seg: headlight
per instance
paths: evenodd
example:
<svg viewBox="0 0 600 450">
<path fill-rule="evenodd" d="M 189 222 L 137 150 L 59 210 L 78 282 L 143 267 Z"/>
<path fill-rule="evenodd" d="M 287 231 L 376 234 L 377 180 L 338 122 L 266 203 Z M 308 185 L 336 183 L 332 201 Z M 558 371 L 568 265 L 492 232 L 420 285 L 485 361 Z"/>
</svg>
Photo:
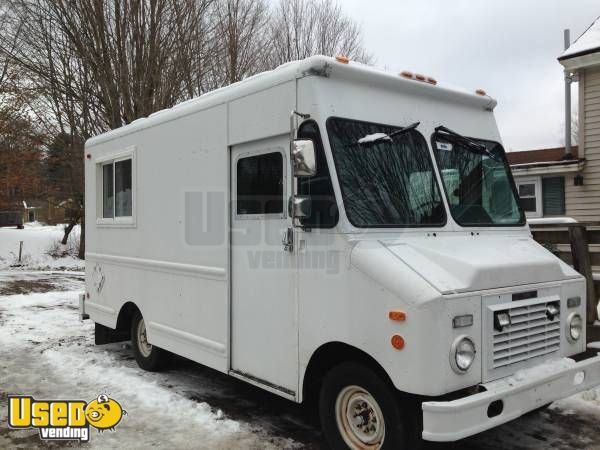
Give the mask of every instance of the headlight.
<svg viewBox="0 0 600 450">
<path fill-rule="evenodd" d="M 476 352 L 475 344 L 469 336 L 460 336 L 453 342 L 450 353 L 450 364 L 455 372 L 462 374 L 466 372 L 471 366 L 475 358 Z"/>
<path fill-rule="evenodd" d="M 583 321 L 580 315 L 576 313 L 571 313 L 567 320 L 568 331 L 567 335 L 570 342 L 574 343 L 580 339 L 582 333 L 583 327 Z"/>
</svg>

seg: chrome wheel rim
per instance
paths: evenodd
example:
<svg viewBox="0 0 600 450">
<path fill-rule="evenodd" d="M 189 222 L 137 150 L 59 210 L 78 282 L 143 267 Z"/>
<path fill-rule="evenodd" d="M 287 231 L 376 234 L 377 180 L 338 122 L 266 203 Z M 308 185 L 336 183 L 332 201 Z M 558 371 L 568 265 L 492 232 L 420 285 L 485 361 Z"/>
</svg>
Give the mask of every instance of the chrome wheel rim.
<svg viewBox="0 0 600 450">
<path fill-rule="evenodd" d="M 358 450 L 371 449 L 380 449 L 383 444 L 385 435 L 385 424 L 382 412 L 377 402 L 369 392 L 357 385 L 348 386 L 341 390 L 337 397 L 335 406 L 336 418 L 338 429 L 344 441 L 349 448 Z"/>
<path fill-rule="evenodd" d="M 140 353 L 143 357 L 149 357 L 152 350 L 152 345 L 148 343 L 146 329 L 143 317 L 138 323 L 137 330 L 137 340 L 138 346 Z"/>
</svg>

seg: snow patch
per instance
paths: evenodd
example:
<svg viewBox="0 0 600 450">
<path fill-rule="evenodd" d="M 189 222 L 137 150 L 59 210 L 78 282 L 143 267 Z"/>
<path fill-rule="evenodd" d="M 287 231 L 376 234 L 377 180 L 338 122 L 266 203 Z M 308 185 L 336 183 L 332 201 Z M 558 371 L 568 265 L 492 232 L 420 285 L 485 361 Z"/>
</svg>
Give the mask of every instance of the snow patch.
<svg viewBox="0 0 600 450">
<path fill-rule="evenodd" d="M 566 358 L 559 359 L 555 359 L 546 361 L 534 367 L 517 371 L 512 375 L 506 378 L 506 382 L 509 384 L 517 384 L 524 381 L 540 378 L 569 368 L 577 364 L 574 360 Z"/>
<path fill-rule="evenodd" d="M 600 18 L 599 16 L 586 31 L 560 56 L 563 58 L 573 56 L 582 53 L 597 49 L 600 50 Z"/>
<path fill-rule="evenodd" d="M 392 141 L 392 140 L 387 134 L 383 133 L 373 133 L 375 134 L 370 134 L 363 137 L 358 140 L 357 143 L 361 144 L 373 142 L 379 140 Z"/>
<path fill-rule="evenodd" d="M 93 344 L 93 323 L 79 321 L 77 307 L 79 291 L 67 291 L 5 296 L 0 297 L 0 391 L 28 394 L 40 398 L 69 398 L 89 401 L 104 392 L 118 401 L 128 413 L 117 427 L 115 432 L 92 433 L 88 446 L 95 448 L 146 448 L 151 447 L 221 449 L 247 448 L 258 449 L 295 448 L 299 444 L 289 439 L 273 437 L 264 430 L 227 418 L 222 410 L 213 410 L 208 403 L 194 401 L 158 383 L 160 376 L 142 371 L 127 360 L 119 359 L 119 353 Z M 18 430 L 9 434 L 8 441 L 0 434 L 0 446 L 13 447 L 9 437 L 17 439 L 27 432 Z M 6 411 L 0 407 L 0 424 Z"/>
<path fill-rule="evenodd" d="M 82 270 L 85 262 L 73 256 L 53 257 L 47 253 L 61 246 L 59 242 L 64 234 L 64 225 L 47 226 L 36 222 L 25 224 L 25 228 L 21 230 L 12 228 L 0 228 L 0 270 L 19 264 L 18 260 L 20 241 L 23 241 L 22 255 L 19 269 L 49 269 Z M 70 244 L 74 245 L 74 240 L 79 239 L 79 225 L 74 228 L 69 237 Z"/>
</svg>

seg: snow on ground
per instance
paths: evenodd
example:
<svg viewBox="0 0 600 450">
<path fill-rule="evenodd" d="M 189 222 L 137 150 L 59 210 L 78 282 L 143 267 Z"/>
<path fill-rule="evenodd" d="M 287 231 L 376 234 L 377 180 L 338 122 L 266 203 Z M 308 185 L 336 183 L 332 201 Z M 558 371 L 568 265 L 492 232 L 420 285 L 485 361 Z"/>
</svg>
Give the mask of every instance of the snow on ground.
<svg viewBox="0 0 600 450">
<path fill-rule="evenodd" d="M 47 254 L 53 249 L 63 250 L 58 246 L 63 236 L 64 225 L 47 226 L 35 222 L 25 224 L 25 228 L 21 230 L 14 228 L 0 228 L 0 269 L 4 269 L 18 264 L 18 260 L 20 241 L 23 241 L 23 247 L 21 263 L 20 267 L 28 269 L 50 269 L 73 270 L 82 270 L 84 263 L 74 256 L 54 257 Z M 74 249 L 80 235 L 79 226 L 75 226 L 70 235 L 67 249 Z"/>
<path fill-rule="evenodd" d="M 241 448 L 294 448 L 294 442 L 287 439 L 276 439 L 252 429 L 246 424 L 226 418 L 221 410 L 215 410 L 205 402 L 193 401 L 157 383 L 157 374 L 147 374 L 118 360 L 119 353 L 93 346 L 93 324 L 79 321 L 77 314 L 77 291 L 51 292 L 0 297 L 0 406 L 0 448 L 8 448 L 20 443 L 27 447 L 41 444 L 34 430 L 6 430 L 6 394 L 21 393 L 43 399 L 54 398 L 80 399 L 89 401 L 104 393 L 117 400 L 128 413 L 114 431 L 98 434 L 92 429 L 89 446 L 99 448 L 110 447 L 137 448 L 162 445 L 172 448 L 195 448 L 218 449 Z"/>
<path fill-rule="evenodd" d="M 88 446 L 95 448 L 142 448 L 151 447 L 219 449 L 325 448 L 316 417 L 311 411 L 235 379 L 178 357 L 169 371 L 161 373 L 149 373 L 137 368 L 128 343 L 94 346 L 91 321 L 81 322 L 78 317 L 77 295 L 83 288 L 83 273 L 62 271 L 0 271 L 0 448 L 28 448 L 44 446 L 35 430 L 11 430 L 6 427 L 7 395 L 15 393 L 31 395 L 41 399 L 62 398 L 92 400 L 103 392 L 119 401 L 128 413 L 114 431 L 98 434 L 93 428 Z M 548 409 L 527 415 L 507 424 L 456 443 L 425 445 L 426 450 L 460 450 L 541 449 L 600 449 L 600 388 L 556 402 Z M 61 441 L 59 447 L 71 444 Z"/>
</svg>

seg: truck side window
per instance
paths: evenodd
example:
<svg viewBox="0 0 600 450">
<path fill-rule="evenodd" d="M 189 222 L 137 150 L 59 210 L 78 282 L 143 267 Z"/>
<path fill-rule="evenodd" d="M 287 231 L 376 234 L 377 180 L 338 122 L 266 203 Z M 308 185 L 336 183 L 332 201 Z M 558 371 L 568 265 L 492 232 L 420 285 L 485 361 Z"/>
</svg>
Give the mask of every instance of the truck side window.
<svg viewBox="0 0 600 450">
<path fill-rule="evenodd" d="M 127 158 L 102 164 L 102 218 L 106 219 L 121 218 L 127 218 L 132 216 L 133 204 L 132 185 L 132 158 Z"/>
<path fill-rule="evenodd" d="M 308 178 L 302 178 L 298 180 L 298 193 L 301 195 L 309 195 L 312 200 L 312 213 L 310 217 L 301 219 L 301 224 L 308 227 L 315 228 L 332 228 L 336 226 L 339 218 L 339 213 L 322 141 L 317 123 L 313 121 L 306 121 L 301 124 L 298 134 L 298 138 L 312 139 L 315 145 L 317 168 L 317 172 L 315 176 Z"/>
<path fill-rule="evenodd" d="M 262 214 L 282 214 L 284 210 L 283 187 L 283 157 L 280 151 L 240 158 L 237 163 L 237 215 Z"/>
</svg>

